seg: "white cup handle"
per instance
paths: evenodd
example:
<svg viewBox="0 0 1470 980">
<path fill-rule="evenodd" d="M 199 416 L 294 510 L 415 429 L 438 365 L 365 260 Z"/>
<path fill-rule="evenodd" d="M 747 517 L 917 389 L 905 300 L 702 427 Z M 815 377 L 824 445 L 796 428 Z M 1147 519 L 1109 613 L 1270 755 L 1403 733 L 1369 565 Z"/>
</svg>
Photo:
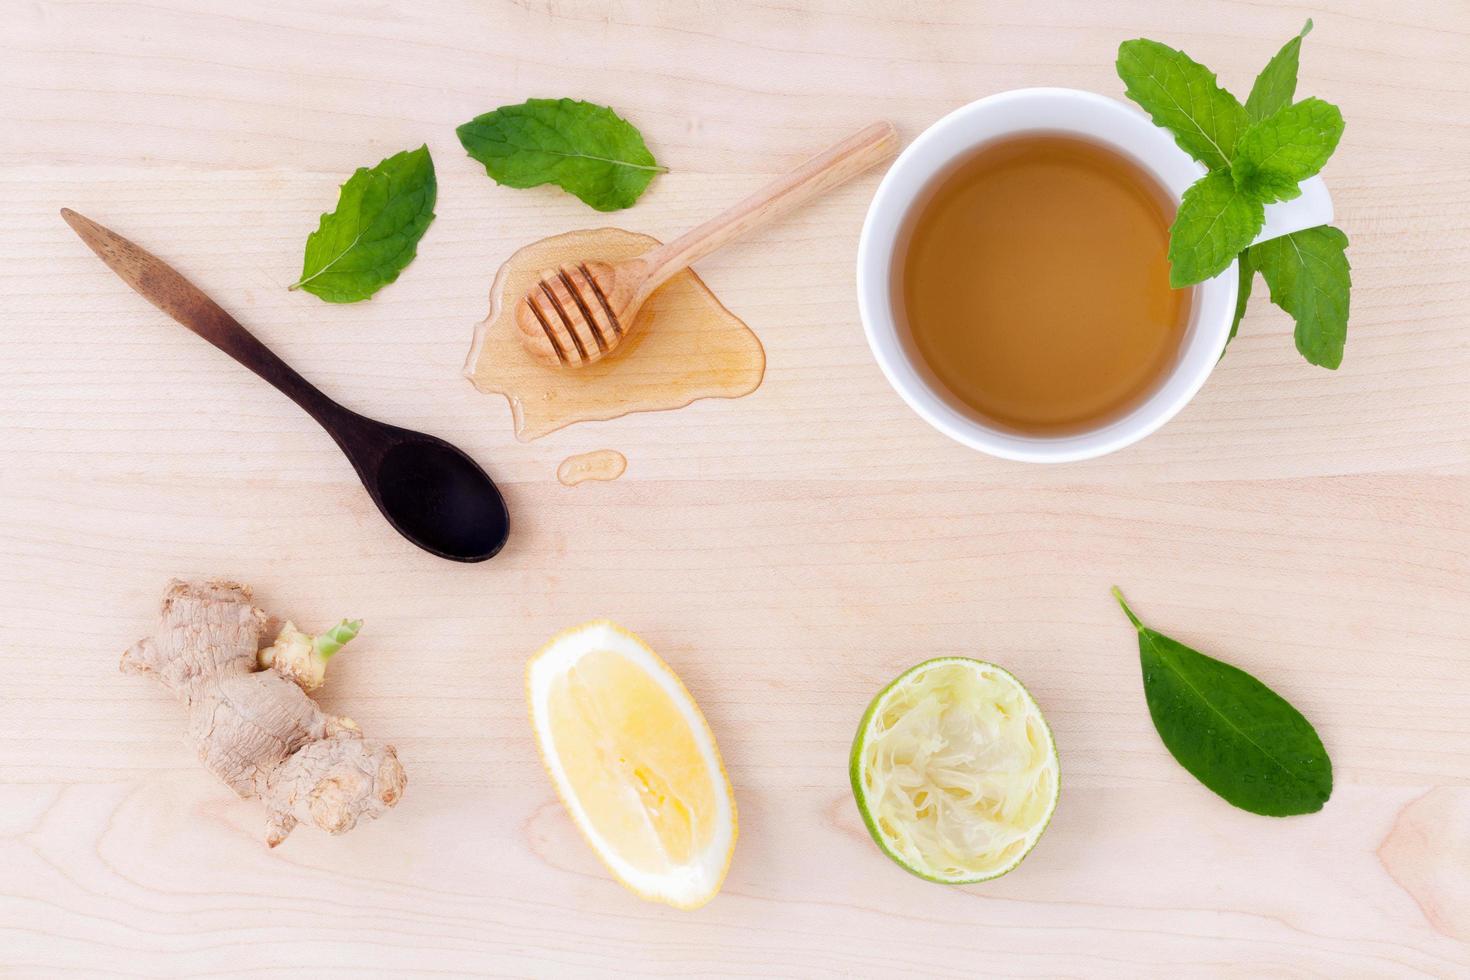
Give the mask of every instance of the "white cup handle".
<svg viewBox="0 0 1470 980">
<path fill-rule="evenodd" d="M 1330 194 L 1320 176 L 1313 176 L 1300 184 L 1301 195 L 1291 200 L 1268 205 L 1265 209 L 1265 220 L 1262 230 L 1252 244 L 1256 244 L 1321 225 L 1332 223 L 1334 210 Z"/>
</svg>

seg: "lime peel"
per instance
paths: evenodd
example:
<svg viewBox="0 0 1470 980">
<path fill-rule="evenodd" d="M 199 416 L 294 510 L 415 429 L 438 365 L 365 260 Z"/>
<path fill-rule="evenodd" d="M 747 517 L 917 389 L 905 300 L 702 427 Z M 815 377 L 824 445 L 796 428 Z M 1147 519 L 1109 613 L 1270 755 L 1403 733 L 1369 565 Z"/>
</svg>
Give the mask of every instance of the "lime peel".
<svg viewBox="0 0 1470 980">
<path fill-rule="evenodd" d="M 1059 766 L 1052 734 L 1035 701 L 1015 677 L 998 666 L 968 658 L 950 657 L 926 661 L 901 674 L 873 699 L 858 728 L 850 758 L 850 777 L 859 812 L 876 843 L 895 862 L 917 876 L 940 883 L 968 884 L 997 878 L 1016 867 L 1034 846 L 1051 819 L 1059 794 Z"/>
</svg>

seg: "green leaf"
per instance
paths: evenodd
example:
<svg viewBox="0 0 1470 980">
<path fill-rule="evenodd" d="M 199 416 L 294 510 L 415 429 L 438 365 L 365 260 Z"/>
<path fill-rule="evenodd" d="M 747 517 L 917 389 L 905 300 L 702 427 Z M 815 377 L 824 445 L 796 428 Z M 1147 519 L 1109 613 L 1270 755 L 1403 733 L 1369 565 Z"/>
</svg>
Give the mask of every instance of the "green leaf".
<svg viewBox="0 0 1470 980">
<path fill-rule="evenodd" d="M 1286 43 L 1268 63 L 1255 81 L 1245 104 L 1246 113 L 1253 122 L 1262 120 L 1291 103 L 1294 97 L 1297 81 L 1301 40 L 1312 30 L 1313 22 L 1309 18 L 1300 33 Z"/>
<path fill-rule="evenodd" d="M 1238 142 L 1231 174 L 1237 188 L 1264 202 L 1289 200 L 1300 195 L 1299 183 L 1320 171 L 1337 146 L 1344 128 L 1343 118 L 1337 107 L 1320 99 L 1309 98 L 1279 110 L 1268 118 L 1251 126 Z"/>
<path fill-rule="evenodd" d="M 1255 271 L 1251 256 L 1251 249 L 1240 252 L 1237 258 L 1239 280 L 1236 306 L 1226 347 L 1236 336 L 1247 306 L 1252 290 Z"/>
<path fill-rule="evenodd" d="M 1319 811 L 1332 793 L 1332 764 L 1313 726 L 1292 705 L 1247 672 L 1207 656 L 1144 626 L 1129 608 L 1116 586 L 1112 592 L 1137 631 L 1146 700 L 1156 730 L 1174 758 L 1203 784 L 1231 804 L 1254 813 L 1271 816 L 1286 816 Z"/>
<path fill-rule="evenodd" d="M 432 160 L 426 146 L 386 158 L 372 168 L 359 168 L 341 187 L 336 210 L 322 215 L 318 229 L 307 237 L 302 277 L 289 289 L 303 289 L 331 302 L 353 302 L 371 297 L 381 287 L 393 282 L 415 256 L 417 244 L 432 220 L 437 188 Z"/>
<path fill-rule="evenodd" d="M 1263 226 L 1264 210 L 1262 203 L 1237 189 L 1228 171 L 1220 170 L 1206 175 L 1185 191 L 1171 229 L 1168 257 L 1171 263 L 1170 284 L 1177 288 L 1201 282 L 1222 272 L 1241 251 L 1248 247 Z"/>
<path fill-rule="evenodd" d="M 1117 72 L 1125 83 L 1127 96 L 1145 110 L 1156 124 L 1171 131 L 1180 147 L 1212 170 L 1229 166 L 1239 137 L 1249 123 L 1245 110 L 1233 96 L 1218 85 L 1215 74 L 1177 50 L 1149 39 L 1136 39 L 1121 43 L 1116 65 Z"/>
<path fill-rule="evenodd" d="M 455 132 L 469 155 L 486 166 L 487 174 L 501 184 L 519 189 L 553 182 L 599 211 L 613 211 L 633 206 L 654 176 L 667 170 L 657 164 L 637 129 L 606 107 L 576 100 L 531 99 L 522 104 L 502 107 L 459 126 Z"/>
<path fill-rule="evenodd" d="M 1349 312 L 1351 282 L 1350 265 L 1345 253 L 1348 237 L 1335 227 L 1323 225 L 1251 246 L 1252 261 L 1268 283 L 1271 301 L 1292 316 L 1296 323 L 1295 336 L 1297 348 L 1309 363 L 1333 369 L 1339 367 L 1343 357 Z"/>
</svg>

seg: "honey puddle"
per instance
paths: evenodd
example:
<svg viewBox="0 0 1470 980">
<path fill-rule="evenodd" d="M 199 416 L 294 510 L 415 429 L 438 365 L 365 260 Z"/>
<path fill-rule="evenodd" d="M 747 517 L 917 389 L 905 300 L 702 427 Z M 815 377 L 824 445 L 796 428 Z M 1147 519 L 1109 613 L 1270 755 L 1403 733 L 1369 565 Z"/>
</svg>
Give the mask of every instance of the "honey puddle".
<svg viewBox="0 0 1470 980">
<path fill-rule="evenodd" d="M 564 263 L 598 259 L 616 261 L 636 256 L 659 244 L 653 237 L 613 228 L 572 232 L 539 241 L 517 251 L 502 267 L 491 289 L 489 317 L 477 326 L 464 372 L 479 391 L 503 394 L 510 404 L 517 439 L 528 442 L 574 423 L 614 419 L 630 413 L 677 409 L 705 397 L 739 398 L 757 389 L 764 375 L 765 355 L 760 341 L 747 325 L 723 306 L 699 277 L 689 270 L 678 273 L 645 302 L 629 335 L 615 354 L 584 368 L 560 368 L 540 365 L 521 347 L 514 320 L 515 303 L 537 282 L 540 273 Z"/>
<path fill-rule="evenodd" d="M 557 480 L 566 486 L 571 487 L 587 481 L 614 481 L 623 474 L 627 465 L 627 459 L 617 450 L 604 449 L 576 455 L 568 458 L 559 465 L 557 471 Z"/>
</svg>

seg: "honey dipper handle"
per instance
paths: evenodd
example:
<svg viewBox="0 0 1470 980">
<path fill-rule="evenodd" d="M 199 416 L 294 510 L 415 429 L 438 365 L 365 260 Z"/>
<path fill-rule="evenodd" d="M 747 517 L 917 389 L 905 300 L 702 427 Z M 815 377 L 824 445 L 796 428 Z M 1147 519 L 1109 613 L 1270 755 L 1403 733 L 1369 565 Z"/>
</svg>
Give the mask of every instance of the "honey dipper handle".
<svg viewBox="0 0 1470 980">
<path fill-rule="evenodd" d="M 879 122 L 869 126 L 809 160 L 800 167 L 682 236 L 649 252 L 643 259 L 646 264 L 646 279 L 641 291 L 644 297 L 674 274 L 744 234 L 775 219 L 891 157 L 898 148 L 898 135 L 890 122 Z"/>
</svg>

